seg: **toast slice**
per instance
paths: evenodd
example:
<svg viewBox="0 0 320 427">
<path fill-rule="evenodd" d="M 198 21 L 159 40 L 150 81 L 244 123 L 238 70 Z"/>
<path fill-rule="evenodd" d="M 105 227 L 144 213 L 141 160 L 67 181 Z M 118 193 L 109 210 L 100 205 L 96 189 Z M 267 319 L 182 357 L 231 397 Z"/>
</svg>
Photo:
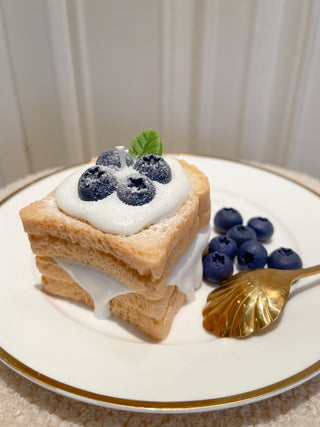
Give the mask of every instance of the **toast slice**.
<svg viewBox="0 0 320 427">
<path fill-rule="evenodd" d="M 20 214 L 25 230 L 28 234 L 33 252 L 40 257 L 52 257 L 69 259 L 87 264 L 93 267 L 99 268 L 107 272 L 135 291 L 150 299 L 159 299 L 163 297 L 166 291 L 167 280 L 171 269 L 180 256 L 185 253 L 199 230 L 208 224 L 210 216 L 210 188 L 206 176 L 195 167 L 182 160 L 178 160 L 192 183 L 191 191 L 187 200 L 174 215 L 149 226 L 137 233 L 128 236 L 112 234 L 99 230 L 86 222 L 66 214 L 59 209 L 55 201 L 54 191 L 42 200 L 32 203 L 21 210 Z"/>
<path fill-rule="evenodd" d="M 176 262 L 187 250 L 196 236 L 199 222 L 197 217 L 195 221 L 190 228 L 172 251 L 170 257 L 167 261 L 165 268 L 161 277 L 156 279 L 150 274 L 141 275 L 135 270 L 129 267 L 123 262 L 118 260 L 112 255 L 94 249 L 83 248 L 81 245 L 65 240 L 53 238 L 51 236 L 39 238 L 33 236 L 29 236 L 31 247 L 37 258 L 47 257 L 64 259 L 76 261 L 104 271 L 106 272 L 136 292 L 138 292 L 150 299 L 157 299 L 162 297 L 165 292 L 169 275 L 172 268 Z M 39 259 L 37 263 L 39 266 Z"/>
</svg>

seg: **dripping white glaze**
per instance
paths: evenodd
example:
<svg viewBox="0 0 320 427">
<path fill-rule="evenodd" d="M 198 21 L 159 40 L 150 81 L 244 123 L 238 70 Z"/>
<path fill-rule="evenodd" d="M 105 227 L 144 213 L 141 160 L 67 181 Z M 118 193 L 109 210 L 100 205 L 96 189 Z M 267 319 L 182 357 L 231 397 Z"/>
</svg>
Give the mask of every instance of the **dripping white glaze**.
<svg viewBox="0 0 320 427">
<path fill-rule="evenodd" d="M 55 259 L 62 268 L 84 289 L 90 294 L 94 302 L 94 314 L 99 319 L 110 317 L 109 305 L 109 301 L 116 296 L 132 292 L 132 290 L 111 276 L 107 273 L 77 262 L 59 259 Z M 187 251 L 177 262 L 171 271 L 168 281 L 168 285 L 176 285 L 181 292 L 185 293 L 189 302 L 193 300 L 195 291 L 200 287 L 202 280 L 202 254 L 206 246 L 210 236 L 210 226 L 200 231 Z"/>
</svg>

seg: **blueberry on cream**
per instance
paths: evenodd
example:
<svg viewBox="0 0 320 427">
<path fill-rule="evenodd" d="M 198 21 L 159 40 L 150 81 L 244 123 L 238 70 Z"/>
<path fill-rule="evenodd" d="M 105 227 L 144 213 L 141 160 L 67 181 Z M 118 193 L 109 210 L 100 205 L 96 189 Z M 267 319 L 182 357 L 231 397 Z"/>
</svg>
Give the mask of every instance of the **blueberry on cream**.
<svg viewBox="0 0 320 427">
<path fill-rule="evenodd" d="M 170 167 L 166 161 L 160 156 L 154 154 L 150 154 L 142 157 L 138 160 L 134 166 L 134 169 L 143 174 L 147 176 L 150 180 L 160 182 L 158 183 L 166 184 L 171 181 L 172 175 Z"/>
<path fill-rule="evenodd" d="M 145 176 L 139 174 L 135 174 L 137 175 L 130 176 L 120 181 L 117 190 L 117 195 L 120 200 L 124 203 L 128 205 L 136 206 L 140 206 L 151 202 L 155 196 L 156 190 L 153 184 L 150 179 Z"/>
<path fill-rule="evenodd" d="M 95 201 L 103 199 L 112 194 L 115 190 L 117 186 L 117 179 L 110 169 L 105 168 L 98 165 L 88 168 L 81 176 L 78 182 L 78 194 L 80 199 L 84 201 Z"/>
<path fill-rule="evenodd" d="M 96 162 L 97 165 L 100 165 L 109 167 L 113 169 L 118 170 L 122 167 L 121 162 L 120 152 L 119 150 L 111 150 L 101 154 L 98 158 Z M 134 160 L 127 152 L 123 151 L 121 154 L 124 158 L 125 163 L 128 167 L 133 165 L 134 164 Z"/>
</svg>

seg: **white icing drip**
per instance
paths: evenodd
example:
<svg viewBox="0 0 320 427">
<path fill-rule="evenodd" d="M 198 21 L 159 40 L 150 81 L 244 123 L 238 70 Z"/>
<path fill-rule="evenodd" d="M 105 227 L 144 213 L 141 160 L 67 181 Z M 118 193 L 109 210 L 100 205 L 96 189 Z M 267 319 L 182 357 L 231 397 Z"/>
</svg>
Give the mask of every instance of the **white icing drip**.
<svg viewBox="0 0 320 427">
<path fill-rule="evenodd" d="M 62 268 L 84 289 L 90 294 L 94 302 L 94 314 L 99 319 L 103 319 L 110 316 L 109 301 L 116 296 L 133 292 L 133 290 L 129 288 L 105 272 L 77 262 L 68 260 L 55 259 Z M 168 281 L 168 285 L 176 285 L 180 291 L 185 293 L 188 301 L 193 301 L 195 291 L 200 287 L 202 280 L 202 254 L 208 242 L 210 235 L 210 225 L 204 229 L 200 231 L 186 253 L 179 259 L 171 271 Z"/>
<path fill-rule="evenodd" d="M 193 300 L 195 291 L 201 286 L 202 278 L 203 274 L 202 257 L 203 252 L 209 240 L 211 229 L 209 225 L 206 228 L 200 231 L 186 253 L 179 259 L 172 269 L 169 277 L 168 284 L 175 284 L 181 292 L 185 293 L 189 302 Z"/>
<path fill-rule="evenodd" d="M 90 294 L 94 302 L 94 314 L 99 319 L 103 319 L 110 316 L 109 305 L 109 301 L 118 295 L 124 294 L 132 292 L 132 290 L 102 270 L 96 269 L 87 265 L 73 261 L 61 259 L 54 259 L 73 279 L 76 282 L 85 290 Z"/>
<path fill-rule="evenodd" d="M 87 221 L 94 226 L 104 231 L 117 234 L 128 235 L 136 233 L 149 225 L 157 222 L 174 214 L 187 199 L 191 189 L 191 184 L 189 179 L 178 161 L 166 155 L 165 159 L 171 168 L 172 174 L 172 180 L 167 184 L 161 184 L 157 182 L 153 182 L 156 188 L 156 196 L 151 202 L 141 206 L 131 206 L 124 203 L 118 199 L 116 191 L 105 199 L 91 202 L 81 200 L 78 195 L 78 181 L 82 173 L 93 164 L 83 166 L 68 177 L 59 185 L 56 191 L 56 202 L 60 209 L 70 215 Z M 114 172 L 119 180 L 127 176 L 137 172 L 131 167 L 126 167 Z"/>
</svg>

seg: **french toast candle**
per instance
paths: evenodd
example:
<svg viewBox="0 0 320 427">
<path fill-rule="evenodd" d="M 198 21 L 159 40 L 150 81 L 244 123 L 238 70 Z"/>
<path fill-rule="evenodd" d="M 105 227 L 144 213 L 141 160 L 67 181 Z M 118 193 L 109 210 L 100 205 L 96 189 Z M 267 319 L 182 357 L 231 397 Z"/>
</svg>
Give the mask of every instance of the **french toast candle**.
<svg viewBox="0 0 320 427">
<path fill-rule="evenodd" d="M 95 308 L 101 318 L 110 314 L 127 320 L 147 335 L 158 340 L 167 336 L 176 313 L 186 300 L 192 300 L 195 290 L 200 286 L 202 277 L 202 253 L 209 239 L 210 231 L 208 226 L 211 208 L 209 183 L 205 175 L 194 166 L 171 156 L 163 155 L 162 141 L 156 131 L 149 129 L 139 134 L 133 141 L 127 151 L 120 147 L 102 154 L 92 162 L 77 169 L 44 199 L 32 203 L 21 210 L 20 214 L 25 230 L 28 234 L 32 250 L 36 256 L 36 263 L 42 275 L 42 288 L 45 292 L 78 301 L 82 301 Z M 86 267 L 105 273 L 99 285 L 99 292 L 90 286 L 90 281 L 97 285 L 99 274 L 88 273 Z M 86 277 L 85 282 L 79 272 L 84 270 Z"/>
</svg>

